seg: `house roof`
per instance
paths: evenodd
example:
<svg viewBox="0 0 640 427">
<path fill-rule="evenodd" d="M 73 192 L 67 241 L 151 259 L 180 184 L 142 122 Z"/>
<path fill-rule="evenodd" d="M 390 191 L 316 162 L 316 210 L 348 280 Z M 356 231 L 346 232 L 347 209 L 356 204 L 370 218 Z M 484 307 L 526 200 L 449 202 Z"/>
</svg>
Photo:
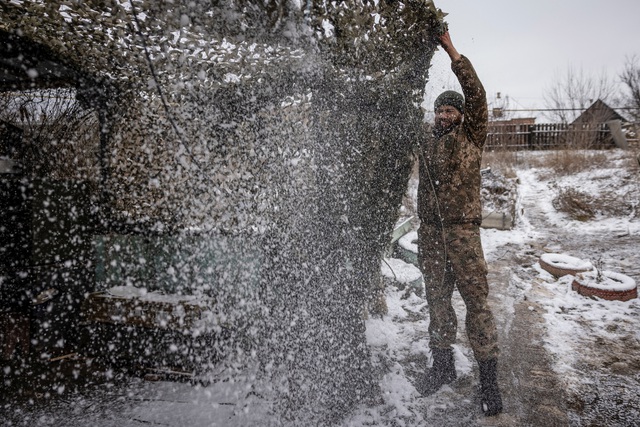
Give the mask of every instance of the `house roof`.
<svg viewBox="0 0 640 427">
<path fill-rule="evenodd" d="M 603 123 L 612 120 L 620 120 L 623 122 L 629 121 L 600 99 L 598 99 L 575 119 L 571 124 L 592 122 Z"/>
<path fill-rule="evenodd" d="M 534 117 L 518 117 L 514 118 L 511 118 L 507 120 L 494 120 L 489 124 L 496 125 L 524 125 L 535 124 L 536 118 Z"/>
</svg>

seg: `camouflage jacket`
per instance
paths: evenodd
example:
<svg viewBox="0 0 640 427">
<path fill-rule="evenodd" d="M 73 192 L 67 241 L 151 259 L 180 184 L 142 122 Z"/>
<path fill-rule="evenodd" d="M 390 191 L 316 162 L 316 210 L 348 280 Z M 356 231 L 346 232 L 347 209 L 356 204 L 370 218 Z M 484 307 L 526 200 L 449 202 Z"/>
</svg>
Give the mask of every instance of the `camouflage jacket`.
<svg viewBox="0 0 640 427">
<path fill-rule="evenodd" d="M 447 225 L 473 223 L 479 225 L 482 219 L 480 192 L 481 181 L 480 168 L 482 154 L 487 132 L 488 113 L 485 90 L 469 60 L 465 56 L 452 63 L 452 69 L 459 81 L 465 98 L 465 111 L 462 123 L 446 134 L 438 137 L 429 130 L 421 143 L 419 156 L 420 168 L 418 195 L 418 213 L 422 223 L 426 225 Z"/>
</svg>

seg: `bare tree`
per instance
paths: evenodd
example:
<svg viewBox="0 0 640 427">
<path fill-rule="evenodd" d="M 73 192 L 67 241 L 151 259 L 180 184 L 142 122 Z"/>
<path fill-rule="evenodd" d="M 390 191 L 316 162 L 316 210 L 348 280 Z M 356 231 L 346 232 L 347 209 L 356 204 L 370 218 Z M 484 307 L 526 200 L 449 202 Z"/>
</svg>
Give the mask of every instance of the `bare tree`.
<svg viewBox="0 0 640 427">
<path fill-rule="evenodd" d="M 615 82 L 604 72 L 597 77 L 591 76 L 586 74 L 583 69 L 576 69 L 570 66 L 565 75 L 557 79 L 555 83 L 551 86 L 543 96 L 547 108 L 554 111 L 549 113 L 549 119 L 563 123 L 570 123 L 583 111 L 587 108 L 594 102 L 599 99 L 607 103 L 615 100 L 616 94 L 616 89 Z"/>
<path fill-rule="evenodd" d="M 634 54 L 632 57 L 627 57 L 624 68 L 619 77 L 626 89 L 623 95 L 623 101 L 626 106 L 630 108 L 629 112 L 629 116 L 633 117 L 635 122 L 640 122 L 640 58 Z"/>
</svg>

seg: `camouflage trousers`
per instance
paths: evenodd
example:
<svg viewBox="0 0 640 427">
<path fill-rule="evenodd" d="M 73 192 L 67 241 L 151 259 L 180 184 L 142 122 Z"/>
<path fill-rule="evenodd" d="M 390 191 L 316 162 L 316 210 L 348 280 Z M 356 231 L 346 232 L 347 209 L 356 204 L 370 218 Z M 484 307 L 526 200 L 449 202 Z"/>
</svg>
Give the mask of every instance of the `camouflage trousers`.
<svg viewBox="0 0 640 427">
<path fill-rule="evenodd" d="M 471 224 L 447 225 L 444 229 L 434 226 L 420 225 L 418 246 L 420 264 L 424 279 L 430 318 L 429 328 L 430 348 L 448 349 L 455 342 L 457 327 L 457 319 L 451 300 L 454 288 L 457 288 L 466 306 L 466 330 L 475 358 L 480 361 L 496 358 L 499 353 L 495 320 L 487 302 L 488 293 L 487 268 L 481 244 L 479 226 Z"/>
</svg>

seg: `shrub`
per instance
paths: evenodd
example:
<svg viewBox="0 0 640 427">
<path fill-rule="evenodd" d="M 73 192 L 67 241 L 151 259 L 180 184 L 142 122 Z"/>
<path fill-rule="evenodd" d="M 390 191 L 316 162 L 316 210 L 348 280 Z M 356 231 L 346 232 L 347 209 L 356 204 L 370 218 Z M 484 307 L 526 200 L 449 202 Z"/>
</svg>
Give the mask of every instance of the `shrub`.
<svg viewBox="0 0 640 427">
<path fill-rule="evenodd" d="M 557 211 L 566 213 L 570 218 L 580 221 L 587 221 L 593 219 L 595 216 L 595 212 L 592 206 L 594 198 L 589 195 L 570 187 L 566 189 L 560 190 L 557 196 L 552 201 L 553 206 Z"/>
</svg>

